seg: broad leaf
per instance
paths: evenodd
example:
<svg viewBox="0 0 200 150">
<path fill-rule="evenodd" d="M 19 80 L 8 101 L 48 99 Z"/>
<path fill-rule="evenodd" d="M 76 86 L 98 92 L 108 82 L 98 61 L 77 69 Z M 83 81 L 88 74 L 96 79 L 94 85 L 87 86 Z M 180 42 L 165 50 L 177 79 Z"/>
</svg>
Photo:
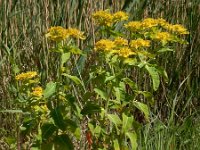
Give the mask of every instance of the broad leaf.
<svg viewBox="0 0 200 150">
<path fill-rule="evenodd" d="M 126 136 L 130 139 L 131 143 L 132 150 L 136 150 L 138 145 L 137 142 L 137 137 L 136 133 L 132 133 L 128 132 L 127 131 Z"/>
<path fill-rule="evenodd" d="M 112 142 L 114 142 L 114 150 L 120 150 L 120 148 L 119 143 L 117 139 L 116 139 Z"/>
<path fill-rule="evenodd" d="M 53 95 L 56 91 L 56 83 L 52 82 L 48 82 L 50 83 L 47 83 L 46 87 L 43 93 L 44 97 L 44 98 L 48 98 Z"/>
<path fill-rule="evenodd" d="M 73 150 L 74 148 L 73 144 L 71 140 L 67 134 L 60 134 L 62 135 L 55 136 L 54 141 L 55 150 Z"/>
<path fill-rule="evenodd" d="M 69 78 L 70 79 L 77 84 L 82 84 L 82 82 L 78 77 L 74 76 L 64 73 L 62 75 Z"/>
<path fill-rule="evenodd" d="M 108 100 L 108 96 L 107 93 L 97 88 L 95 88 L 94 91 L 99 95 L 100 95 L 101 98 L 105 100 Z"/>
<path fill-rule="evenodd" d="M 133 116 L 131 117 L 126 116 L 123 112 L 122 117 L 122 132 L 125 133 L 129 131 L 132 127 L 133 121 Z"/>
<path fill-rule="evenodd" d="M 78 126 L 77 126 L 76 122 L 72 121 L 74 120 L 69 119 L 65 119 L 64 121 L 67 127 L 67 129 L 71 131 L 71 132 L 75 132 L 75 130 L 76 130 Z"/>
<path fill-rule="evenodd" d="M 132 90 L 134 90 L 138 89 L 137 84 L 134 82 L 129 78 L 123 78 L 122 80 L 127 84 L 129 85 Z"/>
<path fill-rule="evenodd" d="M 115 81 L 116 76 L 106 76 L 104 83 L 105 82 L 106 83 L 110 81 Z"/>
<path fill-rule="evenodd" d="M 101 112 L 101 107 L 99 105 L 91 103 L 92 102 L 88 102 L 81 111 L 81 114 L 84 115 L 92 114 L 96 113 Z"/>
<path fill-rule="evenodd" d="M 145 65 L 146 70 L 148 71 L 150 75 L 153 82 L 153 89 L 155 92 L 158 88 L 160 84 L 160 80 L 159 76 L 158 71 L 155 67 L 151 67 L 147 65 Z"/>
<path fill-rule="evenodd" d="M 122 125 L 122 122 L 118 115 L 114 114 L 107 114 L 107 116 L 110 121 L 111 122 L 115 125 L 117 132 L 118 136 L 119 135 L 119 131 L 118 127 L 121 123 Z"/>
<path fill-rule="evenodd" d="M 56 130 L 57 129 L 55 125 L 54 127 L 54 124 L 48 123 L 44 123 L 46 124 L 43 124 L 41 128 L 42 132 L 42 139 L 45 140 L 46 140 L 53 135 L 53 134 Z"/>
<path fill-rule="evenodd" d="M 63 119 L 63 116 L 62 115 L 59 107 L 58 107 L 54 109 L 53 109 L 50 114 L 51 114 L 52 117 L 54 121 L 56 126 L 60 129 L 64 131 L 66 129 L 66 125 Z"/>
<path fill-rule="evenodd" d="M 68 61 L 66 60 L 69 60 L 70 56 L 70 52 L 66 52 L 68 53 L 63 53 L 61 57 L 61 65 L 63 66 L 64 63 Z"/>
<path fill-rule="evenodd" d="M 133 101 L 134 106 L 138 108 L 138 109 L 144 113 L 145 117 L 145 118 L 148 122 L 149 118 L 149 110 L 147 105 L 143 103 L 137 101 Z"/>
</svg>

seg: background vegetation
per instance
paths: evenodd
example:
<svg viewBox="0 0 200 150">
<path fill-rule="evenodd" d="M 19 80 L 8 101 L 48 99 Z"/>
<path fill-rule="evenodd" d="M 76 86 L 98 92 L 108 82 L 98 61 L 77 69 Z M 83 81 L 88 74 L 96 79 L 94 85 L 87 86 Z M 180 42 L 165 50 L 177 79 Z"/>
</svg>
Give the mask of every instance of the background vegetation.
<svg viewBox="0 0 200 150">
<path fill-rule="evenodd" d="M 114 12 L 121 10 L 129 12 L 131 20 L 140 20 L 147 17 L 161 17 L 172 23 L 178 23 L 182 24 L 190 31 L 190 35 L 186 37 L 189 44 L 184 46 L 180 45 L 176 45 L 176 52 L 165 54 L 159 57 L 159 62 L 167 71 L 169 78 L 168 84 L 162 82 L 158 91 L 154 92 L 155 104 L 151 109 L 151 123 L 146 125 L 142 128 L 138 144 L 138 149 L 164 149 L 167 147 L 170 149 L 199 149 L 200 137 L 200 118 L 199 114 L 200 98 L 200 58 L 200 52 L 199 48 L 200 44 L 200 4 L 199 0 L 84 0 L 25 0 L 0 0 L 0 82 L 0 110 L 13 110 L 18 107 L 16 104 L 13 93 L 15 93 L 14 88 L 15 83 L 14 78 L 19 71 L 38 70 L 42 73 L 42 83 L 57 77 L 53 72 L 55 69 L 55 58 L 48 50 L 49 46 L 44 35 L 50 26 L 76 27 L 92 36 L 88 36 L 85 42 L 78 42 L 79 46 L 85 51 L 89 53 L 90 49 L 85 49 L 85 45 L 92 45 L 96 40 L 94 33 L 95 30 L 91 15 L 95 10 L 110 9 Z M 5 137 L 16 137 L 20 123 L 16 113 L 1 112 L 0 115 L 0 141 L 5 144 Z M 137 79 L 137 83 L 145 90 L 149 89 L 149 78 L 133 69 L 133 76 Z M 78 64 L 84 79 L 84 74 L 88 71 L 82 68 L 87 68 L 93 63 L 93 59 L 89 54 L 88 56 L 79 58 Z"/>
</svg>

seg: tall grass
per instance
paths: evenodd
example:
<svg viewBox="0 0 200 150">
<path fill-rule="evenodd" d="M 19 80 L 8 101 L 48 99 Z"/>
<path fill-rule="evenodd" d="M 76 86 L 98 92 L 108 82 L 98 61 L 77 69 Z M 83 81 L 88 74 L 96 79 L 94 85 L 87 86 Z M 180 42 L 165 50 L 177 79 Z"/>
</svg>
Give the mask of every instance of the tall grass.
<svg viewBox="0 0 200 150">
<path fill-rule="evenodd" d="M 185 46 L 176 45 L 176 53 L 171 53 L 165 54 L 159 58 L 160 63 L 167 71 L 169 78 L 168 85 L 162 81 L 159 92 L 154 93 L 156 101 L 153 109 L 152 107 L 152 122 L 144 127 L 144 132 L 141 132 L 141 139 L 139 148 L 144 149 L 178 149 L 198 149 L 197 143 L 200 143 L 199 128 L 200 123 L 198 115 L 199 115 L 200 83 L 200 53 L 199 49 L 200 43 L 200 2 L 197 0 L 156 0 L 152 1 L 144 0 L 139 1 L 137 0 L 108 0 L 89 0 L 85 1 L 77 0 L 25 0 L 0 0 L 0 82 L 0 110 L 15 109 L 18 107 L 15 103 L 15 82 L 14 77 L 19 71 L 34 70 L 38 69 L 41 73 L 42 81 L 50 80 L 56 76 L 55 71 L 56 67 L 54 61 L 59 61 L 48 50 L 49 45 L 44 37 L 45 33 L 50 26 L 77 27 L 93 36 L 88 36 L 86 42 L 82 42 L 78 43 L 84 51 L 88 52 L 91 50 L 85 49 L 85 45 L 92 45 L 96 38 L 94 34 L 95 30 L 91 15 L 95 10 L 106 9 L 110 9 L 113 11 L 124 10 L 131 14 L 130 18 L 134 20 L 139 20 L 146 17 L 162 17 L 173 23 L 180 23 L 185 25 L 190 31 L 190 35 L 186 37 L 189 44 Z M 0 137 L 13 136 L 17 137 L 16 129 L 21 120 L 16 120 L 17 114 L 5 113 L 0 113 Z M 90 57 L 83 56 L 79 58 L 77 66 L 83 75 L 87 70 L 83 70 L 84 66 L 90 66 L 94 60 Z M 140 74 L 134 69 L 133 74 L 143 89 L 148 89 L 149 77 L 144 81 Z"/>
</svg>

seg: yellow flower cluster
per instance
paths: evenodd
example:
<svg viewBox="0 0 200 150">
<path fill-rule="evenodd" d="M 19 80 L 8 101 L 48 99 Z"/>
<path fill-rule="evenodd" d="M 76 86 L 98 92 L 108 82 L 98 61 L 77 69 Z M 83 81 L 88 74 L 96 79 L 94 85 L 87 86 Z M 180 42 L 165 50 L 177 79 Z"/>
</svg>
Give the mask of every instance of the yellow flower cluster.
<svg viewBox="0 0 200 150">
<path fill-rule="evenodd" d="M 68 28 L 70 29 L 66 29 L 66 31 L 68 35 L 73 37 L 76 38 L 84 40 L 85 38 L 84 33 L 79 30 L 75 28 Z"/>
<path fill-rule="evenodd" d="M 127 24 L 124 25 L 127 29 L 133 32 L 140 31 L 148 29 L 155 27 L 160 26 L 169 31 L 175 33 L 182 35 L 185 34 L 189 34 L 188 30 L 186 28 L 179 24 L 175 24 L 175 25 L 169 23 L 165 20 L 161 18 L 155 19 L 151 18 L 147 18 L 140 22 L 138 21 L 132 21 Z"/>
<path fill-rule="evenodd" d="M 128 14 L 122 11 L 119 11 L 113 14 L 113 22 L 117 22 L 125 20 L 128 20 Z"/>
<path fill-rule="evenodd" d="M 142 21 L 144 22 L 141 22 L 141 26 L 145 29 L 147 28 L 151 28 L 157 26 L 159 23 L 157 19 L 149 18 L 147 18 Z"/>
<path fill-rule="evenodd" d="M 98 50 L 106 52 L 110 52 L 116 54 L 120 55 L 119 56 L 127 58 L 128 57 L 132 55 L 135 55 L 138 48 L 145 47 L 150 47 L 150 42 L 149 40 L 145 40 L 141 39 L 133 40 L 129 43 L 128 44 L 128 40 L 120 37 L 118 37 L 113 41 L 106 39 L 101 39 L 100 41 L 96 42 L 95 46 L 95 50 Z"/>
<path fill-rule="evenodd" d="M 137 21 L 133 21 L 129 22 L 129 23 L 124 25 L 125 27 L 126 28 L 131 31 L 134 32 L 139 30 L 140 28 L 141 30 L 141 22 Z"/>
<path fill-rule="evenodd" d="M 48 38 L 53 41 L 60 41 L 64 40 L 69 37 L 69 35 L 66 31 L 66 29 L 60 26 L 55 26 L 57 27 L 52 27 L 48 29 L 46 36 Z"/>
<path fill-rule="evenodd" d="M 70 36 L 75 37 L 73 38 L 83 39 L 81 40 L 85 39 L 85 36 L 83 35 L 84 33 L 75 28 L 72 28 L 66 29 L 60 26 L 55 26 L 57 27 L 51 27 L 50 30 L 49 28 L 47 33 L 46 36 L 47 38 L 53 41 L 55 41 L 59 42 L 66 39 Z"/>
<path fill-rule="evenodd" d="M 156 19 L 152 18 L 147 18 L 142 21 L 132 21 L 127 24 L 123 25 L 126 26 L 124 27 L 133 32 L 147 29 L 161 25 L 159 26 L 165 26 L 167 23 L 167 21 L 161 18 Z"/>
<path fill-rule="evenodd" d="M 162 42 L 172 41 L 173 39 L 172 35 L 168 32 L 157 32 L 153 37 L 153 39 L 160 40 Z"/>
<path fill-rule="evenodd" d="M 173 25 L 168 23 L 169 24 L 165 24 L 163 27 L 168 30 L 172 32 L 174 32 L 180 34 L 180 35 L 189 34 L 189 33 L 186 28 L 179 24 L 177 24 Z"/>
<path fill-rule="evenodd" d="M 120 37 L 118 37 L 114 40 L 114 44 L 117 46 L 127 46 L 128 44 L 128 40 Z"/>
<path fill-rule="evenodd" d="M 128 20 L 128 14 L 124 12 L 120 11 L 113 14 L 111 14 L 111 13 L 107 11 L 101 11 L 103 10 L 95 12 L 92 16 L 95 21 L 98 25 L 107 26 L 111 26 L 112 24 L 113 23 L 125 20 Z"/>
<path fill-rule="evenodd" d="M 43 91 L 42 87 L 38 86 L 38 87 L 33 88 L 33 90 L 31 94 L 36 97 L 41 97 L 43 93 Z"/>
<path fill-rule="evenodd" d="M 119 56 L 127 58 L 128 57 L 132 55 L 133 55 L 137 54 L 131 50 L 131 49 L 127 47 L 123 47 L 119 49 L 118 52 L 117 52 Z"/>
<path fill-rule="evenodd" d="M 35 78 L 33 77 L 37 76 L 37 72 L 33 71 L 29 71 L 29 72 L 18 74 L 15 78 L 16 80 L 21 81 L 28 79 Z"/>
<path fill-rule="evenodd" d="M 114 42 L 110 40 L 106 39 L 101 39 L 100 41 L 96 42 L 95 46 L 95 50 L 99 50 L 106 51 L 112 50 L 115 46 Z"/>
<path fill-rule="evenodd" d="M 149 40 L 137 39 L 135 40 L 131 40 L 130 45 L 131 48 L 133 48 L 137 49 L 141 47 L 150 47 L 150 41 Z"/>
</svg>

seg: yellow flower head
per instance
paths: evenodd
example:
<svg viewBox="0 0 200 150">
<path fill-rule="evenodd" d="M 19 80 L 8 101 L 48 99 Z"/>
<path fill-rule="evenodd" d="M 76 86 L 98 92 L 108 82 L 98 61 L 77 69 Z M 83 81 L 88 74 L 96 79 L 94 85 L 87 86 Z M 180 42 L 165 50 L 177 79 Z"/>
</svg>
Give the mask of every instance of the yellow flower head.
<svg viewBox="0 0 200 150">
<path fill-rule="evenodd" d="M 66 29 L 66 32 L 69 36 L 73 36 L 72 37 L 84 40 L 85 38 L 84 34 L 83 36 L 84 33 L 79 30 L 75 28 L 68 28 L 70 29 Z"/>
<path fill-rule="evenodd" d="M 95 46 L 95 50 L 109 51 L 113 49 L 115 46 L 114 42 L 107 39 L 101 39 L 100 41 L 96 42 Z"/>
<path fill-rule="evenodd" d="M 151 18 L 148 18 L 144 19 L 142 23 L 142 26 L 145 30 L 147 28 L 151 28 L 157 26 L 158 25 L 158 21 L 155 19 Z"/>
<path fill-rule="evenodd" d="M 128 44 L 128 40 L 120 37 L 118 37 L 114 40 L 114 44 L 117 46 L 127 46 Z"/>
<path fill-rule="evenodd" d="M 111 25 L 113 22 L 113 16 L 107 11 L 98 11 L 96 12 L 92 15 L 92 16 L 95 21 L 98 25 L 108 26 L 112 26 Z"/>
<path fill-rule="evenodd" d="M 33 88 L 33 90 L 31 94 L 36 97 L 41 97 L 43 93 L 43 91 L 42 87 L 38 86 L 38 87 Z"/>
<path fill-rule="evenodd" d="M 125 47 L 121 48 L 119 51 L 118 49 L 118 54 L 119 56 L 127 58 L 128 57 L 132 55 L 135 55 L 136 53 L 132 51 L 132 50 L 127 47 Z"/>
<path fill-rule="evenodd" d="M 173 32 L 177 33 L 181 35 L 185 34 L 189 34 L 189 33 L 185 27 L 179 24 L 171 25 L 173 24 L 167 24 L 163 27 L 166 29 L 172 32 Z"/>
<path fill-rule="evenodd" d="M 58 41 L 56 42 L 64 40 L 69 37 L 69 35 L 66 31 L 66 29 L 64 29 L 64 28 L 60 26 L 55 26 L 57 27 L 51 27 L 50 30 L 49 28 L 47 33 L 46 36 L 47 38 L 53 41 Z"/>
<path fill-rule="evenodd" d="M 35 78 L 33 77 L 37 76 L 37 72 L 33 71 L 29 71 L 29 72 L 19 74 L 14 78 L 19 81 L 21 80 L 22 81 L 28 79 Z"/>
<path fill-rule="evenodd" d="M 159 18 L 158 17 L 157 22 L 160 26 L 164 26 L 169 23 L 164 19 L 163 18 Z"/>
<path fill-rule="evenodd" d="M 119 11 L 113 14 L 113 22 L 123 21 L 124 20 L 128 20 L 128 14 L 122 11 Z"/>
<path fill-rule="evenodd" d="M 137 49 L 141 47 L 150 47 L 150 41 L 148 40 L 138 39 L 136 40 L 131 40 L 130 45 L 131 48 Z"/>
<path fill-rule="evenodd" d="M 172 41 L 173 39 L 171 34 L 167 32 L 159 32 L 155 34 L 153 38 L 157 40 L 159 40 L 163 42 Z"/>
<path fill-rule="evenodd" d="M 129 22 L 129 23 L 124 25 L 125 27 L 126 28 L 131 31 L 134 32 L 140 30 L 142 26 L 141 22 L 137 21 L 133 21 Z"/>
</svg>

